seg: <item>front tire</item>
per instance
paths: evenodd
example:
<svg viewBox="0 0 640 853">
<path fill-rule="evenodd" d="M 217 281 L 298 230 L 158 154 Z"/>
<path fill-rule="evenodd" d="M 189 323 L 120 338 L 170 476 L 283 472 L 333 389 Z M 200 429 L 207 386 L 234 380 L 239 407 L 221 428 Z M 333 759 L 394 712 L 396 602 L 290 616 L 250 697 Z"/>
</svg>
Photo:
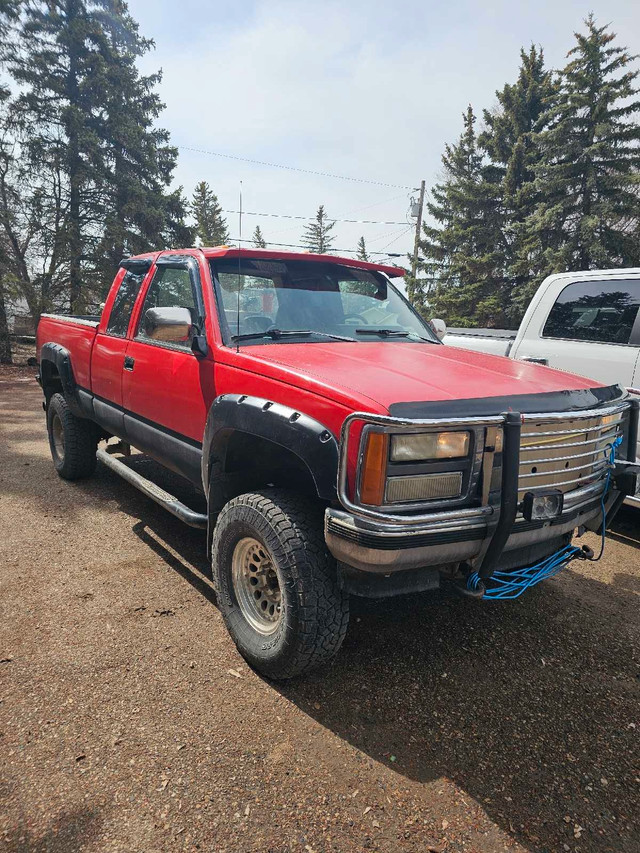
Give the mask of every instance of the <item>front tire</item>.
<svg viewBox="0 0 640 853">
<path fill-rule="evenodd" d="M 271 679 L 288 679 L 306 672 L 326 662 L 336 654 L 344 638 L 348 623 L 348 595 L 338 588 L 334 561 L 325 547 L 318 505 L 298 496 L 276 490 L 241 495 L 227 503 L 219 515 L 213 535 L 212 550 L 213 578 L 218 597 L 218 604 L 227 627 L 239 651 L 252 666 Z"/>
<path fill-rule="evenodd" d="M 50 448 L 55 468 L 59 476 L 70 481 L 87 477 L 93 474 L 96 467 L 97 435 L 93 422 L 75 416 L 71 411 L 64 397 L 57 393 L 52 395 L 47 408 L 47 424 Z"/>
</svg>

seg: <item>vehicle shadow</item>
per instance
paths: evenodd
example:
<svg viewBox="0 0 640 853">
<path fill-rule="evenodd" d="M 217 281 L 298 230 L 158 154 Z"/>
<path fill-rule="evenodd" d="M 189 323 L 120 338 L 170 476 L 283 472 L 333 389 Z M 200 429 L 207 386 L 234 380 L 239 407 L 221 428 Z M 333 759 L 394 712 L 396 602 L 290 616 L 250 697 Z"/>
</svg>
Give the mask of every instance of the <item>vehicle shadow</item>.
<svg viewBox="0 0 640 853">
<path fill-rule="evenodd" d="M 42 835 L 36 835 L 29 826 L 30 821 L 26 819 L 5 837 L 5 844 L 2 849 L 8 853 L 66 853 L 70 851 L 84 849 L 91 841 L 95 840 L 102 822 L 102 817 L 98 812 L 87 809 L 79 809 L 58 815 Z"/>
<path fill-rule="evenodd" d="M 199 586 L 200 575 L 210 577 L 210 567 L 206 552 L 206 532 L 186 525 L 141 493 L 133 486 L 125 482 L 114 472 L 99 464 L 93 478 L 75 484 L 98 499 L 105 497 L 115 500 L 119 510 L 134 519 L 133 532 L 172 568 L 188 580 L 197 589 L 204 594 L 212 594 L 209 585 Z M 195 511 L 206 513 L 206 500 L 188 481 L 164 468 L 149 457 L 139 454 L 135 454 L 130 457 L 117 457 L 124 463 L 176 497 Z"/>
<path fill-rule="evenodd" d="M 625 505 L 620 510 L 608 531 L 608 535 L 616 541 L 629 545 L 634 548 L 640 549 L 640 508 L 627 506 Z"/>
<path fill-rule="evenodd" d="M 637 577 L 621 571 L 607 584 L 567 570 L 557 578 L 536 588 L 516 602 L 471 602 L 440 593 L 376 602 L 353 599 L 351 624 L 343 649 L 334 664 L 301 680 L 270 686 L 343 740 L 407 778 L 425 784 L 442 777 L 450 778 L 481 805 L 491 820 L 532 851 L 578 850 L 635 853 L 640 849 L 634 797 L 638 762 L 637 731 L 633 727 L 640 690 L 633 629 L 637 632 Z M 132 531 L 167 564 L 213 604 L 216 598 L 209 582 L 205 532 L 186 527 L 100 464 L 93 479 L 74 484 L 93 504 L 112 502 L 133 520 Z M 201 512 L 204 500 L 185 482 L 142 456 L 128 463 Z M 614 524 L 613 535 L 639 538 L 634 519 L 625 512 Z"/>
<path fill-rule="evenodd" d="M 589 585 L 591 596 L 610 596 L 638 599 L 627 591 L 570 574 L 529 592 L 528 598 L 513 602 L 471 602 L 439 594 L 397 599 L 392 603 L 354 602 L 353 617 L 345 646 L 333 665 L 304 679 L 275 687 L 300 709 L 356 748 L 408 778 L 425 784 L 442 776 L 453 780 L 482 806 L 491 820 L 533 851 L 554 851 L 563 849 L 627 851 L 640 849 L 638 830 L 633 828 L 634 753 L 637 762 L 636 732 L 628 724 L 634 719 L 640 688 L 633 662 L 634 643 L 619 624 L 598 624 L 590 607 L 579 604 L 574 587 Z"/>
<path fill-rule="evenodd" d="M 409 779 L 424 783 L 446 776 L 481 804 L 490 819 L 532 851 L 576 849 L 575 827 L 581 827 L 579 851 L 638 851 L 640 839 L 633 824 L 634 756 L 637 762 L 636 732 L 628 725 L 634 718 L 640 690 L 631 627 L 637 624 L 636 577 L 618 572 L 608 585 L 567 570 L 558 578 L 530 591 L 527 596 L 514 602 L 469 602 L 441 592 L 377 602 L 353 598 L 351 624 L 343 649 L 332 666 L 291 683 L 270 685 L 304 712 L 366 754 Z M 86 486 L 97 499 L 107 496 L 134 520 L 133 533 L 213 604 L 216 596 L 205 576 L 208 572 L 205 532 L 189 529 L 102 466 Z M 134 458 L 128 463 L 196 509 L 202 510 L 202 500 L 189 485 L 146 458 Z"/>
</svg>

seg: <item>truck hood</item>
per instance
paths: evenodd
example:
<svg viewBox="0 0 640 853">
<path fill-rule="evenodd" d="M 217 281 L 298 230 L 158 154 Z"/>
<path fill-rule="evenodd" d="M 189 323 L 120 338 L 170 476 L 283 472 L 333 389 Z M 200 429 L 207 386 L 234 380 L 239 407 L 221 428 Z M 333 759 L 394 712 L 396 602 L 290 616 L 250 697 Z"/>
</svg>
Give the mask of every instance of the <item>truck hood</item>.
<svg viewBox="0 0 640 853">
<path fill-rule="evenodd" d="M 243 348 L 243 352 L 263 364 L 262 372 L 305 389 L 312 385 L 324 396 L 343 399 L 352 395 L 357 406 L 364 396 L 388 412 L 393 404 L 419 402 L 440 402 L 469 399 L 506 397 L 571 391 L 602 387 L 600 383 L 576 375 L 534 364 L 442 345 L 392 342 L 277 344 Z M 267 363 L 273 367 L 266 370 Z"/>
</svg>

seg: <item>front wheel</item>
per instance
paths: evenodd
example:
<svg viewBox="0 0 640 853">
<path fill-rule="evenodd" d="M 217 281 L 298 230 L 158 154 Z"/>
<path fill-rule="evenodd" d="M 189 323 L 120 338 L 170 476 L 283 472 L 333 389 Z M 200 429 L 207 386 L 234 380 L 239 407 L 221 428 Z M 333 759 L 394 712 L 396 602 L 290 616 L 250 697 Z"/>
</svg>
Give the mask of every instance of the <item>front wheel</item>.
<svg viewBox="0 0 640 853">
<path fill-rule="evenodd" d="M 212 552 L 213 577 L 220 609 L 226 625 L 239 651 L 251 665 L 271 679 L 285 679 L 300 675 L 326 662 L 336 654 L 344 638 L 348 622 L 348 595 L 338 588 L 334 563 L 325 546 L 318 505 L 280 490 L 244 494 L 228 502 L 219 515 L 213 535 Z"/>
</svg>

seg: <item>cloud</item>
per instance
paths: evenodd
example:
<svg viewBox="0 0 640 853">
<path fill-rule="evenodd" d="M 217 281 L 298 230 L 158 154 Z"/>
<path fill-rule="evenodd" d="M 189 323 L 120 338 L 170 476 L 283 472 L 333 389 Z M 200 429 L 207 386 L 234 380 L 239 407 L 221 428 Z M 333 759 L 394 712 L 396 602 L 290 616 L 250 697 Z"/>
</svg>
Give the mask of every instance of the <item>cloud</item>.
<svg viewBox="0 0 640 853">
<path fill-rule="evenodd" d="M 544 45 L 549 64 L 560 65 L 585 12 L 581 3 L 544 1 L 536 4 L 453 2 L 448 3 L 351 1 L 314 3 L 267 0 L 233 5 L 185 0 L 178 15 L 170 0 L 132 0 L 131 9 L 143 32 L 156 38 L 157 50 L 142 61 L 144 70 L 164 69 L 160 94 L 168 106 L 160 121 L 171 131 L 174 144 L 394 184 L 417 186 L 423 176 L 430 185 L 438 174 L 443 145 L 459 136 L 463 108 L 471 101 L 479 113 L 495 101 L 494 91 L 516 76 L 520 47 L 533 41 Z M 341 181 L 182 151 L 176 177 L 190 193 L 197 180 L 208 179 L 226 209 L 237 209 L 239 188 L 242 179 L 245 210 L 311 216 L 321 202 L 334 217 L 361 211 L 362 218 L 405 222 L 409 192 L 371 184 Z M 593 4 L 601 20 L 611 20 L 625 42 L 638 49 L 640 13 L 634 5 L 615 0 Z M 403 226 L 338 224 L 336 246 L 352 249 L 362 233 L 372 249 L 383 247 L 403 230 Z M 268 240 L 298 243 L 304 222 L 246 217 L 245 235 L 259 223 Z M 388 246 L 390 250 L 410 251 L 412 239 L 410 233 Z M 237 237 L 237 225 L 230 216 L 231 232 Z"/>
</svg>

